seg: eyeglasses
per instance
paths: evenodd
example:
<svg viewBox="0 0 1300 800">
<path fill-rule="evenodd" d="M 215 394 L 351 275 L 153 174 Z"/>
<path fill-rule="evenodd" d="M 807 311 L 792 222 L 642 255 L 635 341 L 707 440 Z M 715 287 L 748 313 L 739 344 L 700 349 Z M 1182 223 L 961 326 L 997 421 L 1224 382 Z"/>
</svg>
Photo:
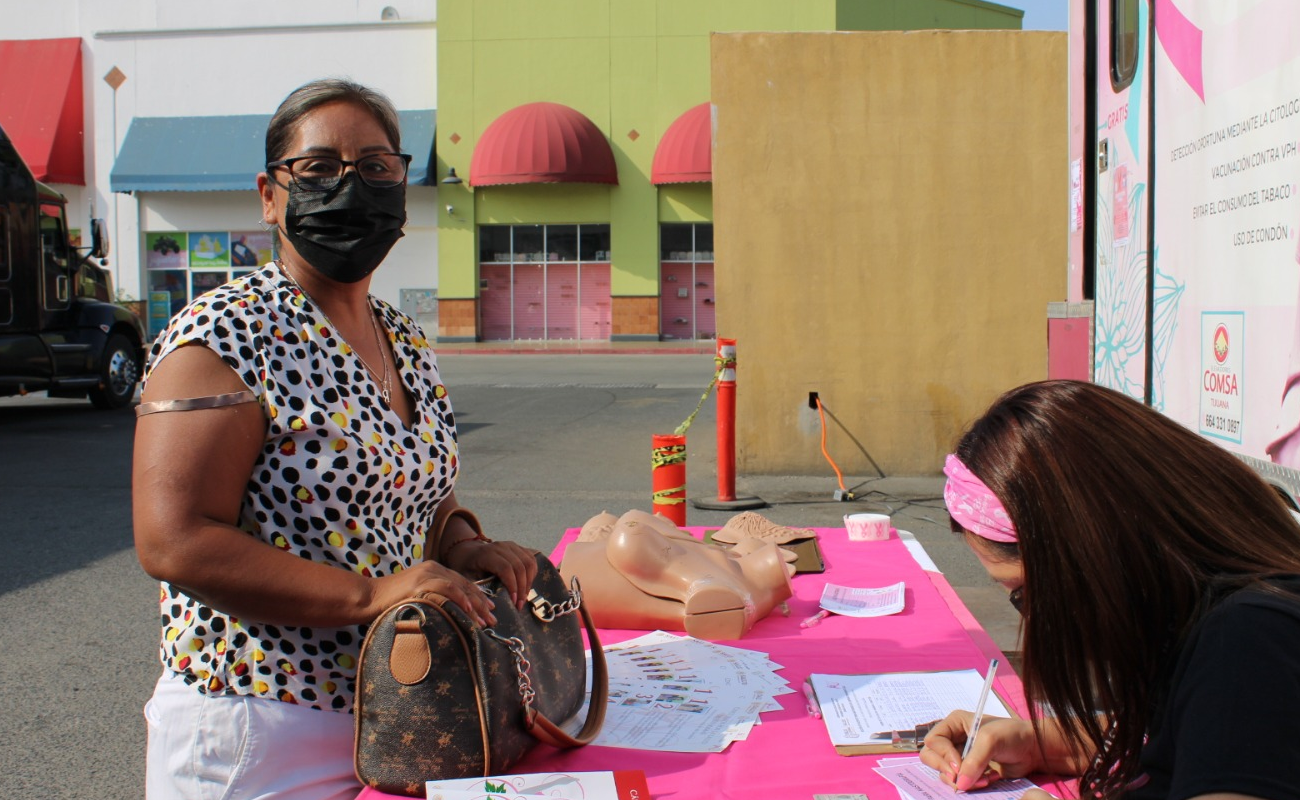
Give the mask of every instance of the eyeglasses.
<svg viewBox="0 0 1300 800">
<path fill-rule="evenodd" d="M 1022 616 L 1024 616 L 1024 599 L 1025 587 L 1022 585 L 1009 593 L 1008 600 L 1015 610 Z"/>
<path fill-rule="evenodd" d="M 345 160 L 330 156 L 315 155 L 295 157 L 271 162 L 266 165 L 268 172 L 279 167 L 284 167 L 289 171 L 291 179 L 298 187 L 310 191 L 328 191 L 334 189 L 339 183 L 346 167 L 353 166 L 361 180 L 371 187 L 388 188 L 401 184 L 405 180 L 412 156 L 408 154 L 390 153 L 376 153 L 354 160 Z"/>
</svg>

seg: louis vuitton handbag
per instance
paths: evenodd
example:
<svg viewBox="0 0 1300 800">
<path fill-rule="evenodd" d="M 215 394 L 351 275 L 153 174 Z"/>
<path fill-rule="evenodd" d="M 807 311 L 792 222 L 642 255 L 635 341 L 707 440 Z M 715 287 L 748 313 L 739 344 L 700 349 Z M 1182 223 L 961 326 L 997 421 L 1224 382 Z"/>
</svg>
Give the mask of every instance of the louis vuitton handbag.
<svg viewBox="0 0 1300 800">
<path fill-rule="evenodd" d="M 598 634 L 584 605 L 577 580 L 568 588 L 553 564 L 539 553 L 539 571 L 523 611 L 514 607 L 503 585 L 495 577 L 479 584 L 495 601 L 496 624 L 490 628 L 478 627 L 457 605 L 434 593 L 411 598 L 386 610 L 371 627 L 362 645 L 355 704 L 355 770 L 362 783 L 386 793 L 423 797 L 424 781 L 504 774 L 539 741 L 560 748 L 585 745 L 596 737 L 603 722 L 609 684 Z M 586 665 L 581 630 L 585 625 L 592 654 L 591 699 L 583 726 L 574 736 L 559 727 L 580 713 L 586 691 Z"/>
</svg>

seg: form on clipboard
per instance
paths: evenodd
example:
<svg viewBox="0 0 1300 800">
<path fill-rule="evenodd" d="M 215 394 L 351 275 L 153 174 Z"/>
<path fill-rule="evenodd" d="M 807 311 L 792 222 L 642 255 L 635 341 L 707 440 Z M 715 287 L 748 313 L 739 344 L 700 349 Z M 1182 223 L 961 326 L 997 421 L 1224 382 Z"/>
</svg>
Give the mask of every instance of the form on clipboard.
<svg viewBox="0 0 1300 800">
<path fill-rule="evenodd" d="M 984 680 L 978 669 L 967 670 L 846 675 L 812 674 L 809 679 L 833 746 L 840 755 L 861 755 L 917 750 L 917 728 L 941 719 L 955 709 L 974 710 Z M 986 716 L 1015 716 L 995 691 L 987 699 Z"/>
</svg>

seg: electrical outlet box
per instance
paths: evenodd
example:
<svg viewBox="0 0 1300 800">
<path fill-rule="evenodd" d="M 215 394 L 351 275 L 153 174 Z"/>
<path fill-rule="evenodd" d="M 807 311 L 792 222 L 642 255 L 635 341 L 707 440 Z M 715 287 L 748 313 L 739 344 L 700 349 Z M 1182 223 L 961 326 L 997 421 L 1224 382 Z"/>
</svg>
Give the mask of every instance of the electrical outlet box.
<svg viewBox="0 0 1300 800">
<path fill-rule="evenodd" d="M 819 393 L 814 391 L 808 393 L 808 408 L 815 410 L 819 408 Z"/>
</svg>

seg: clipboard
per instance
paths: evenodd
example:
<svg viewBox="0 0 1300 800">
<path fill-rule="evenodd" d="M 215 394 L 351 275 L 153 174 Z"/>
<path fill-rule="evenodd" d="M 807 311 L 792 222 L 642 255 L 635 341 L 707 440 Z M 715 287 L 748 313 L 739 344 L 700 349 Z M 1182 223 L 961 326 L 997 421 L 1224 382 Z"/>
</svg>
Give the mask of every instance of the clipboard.
<svg viewBox="0 0 1300 800">
<path fill-rule="evenodd" d="M 838 755 L 847 756 L 911 753 L 919 751 L 918 743 L 922 742 L 933 726 L 942 718 L 923 722 L 910 729 L 888 731 L 892 741 L 851 744 L 831 744 Z M 879 673 L 858 673 L 844 677 L 896 676 L 918 674 L 941 674 L 949 672 L 960 672 L 964 670 L 920 670 L 922 671 Z M 993 692 L 1012 718 L 1020 718 L 1014 707 L 995 685 Z M 810 677 L 805 682 L 812 691 L 812 698 L 821 712 L 823 722 L 827 724 L 824 710 L 817 696 Z"/>
</svg>

